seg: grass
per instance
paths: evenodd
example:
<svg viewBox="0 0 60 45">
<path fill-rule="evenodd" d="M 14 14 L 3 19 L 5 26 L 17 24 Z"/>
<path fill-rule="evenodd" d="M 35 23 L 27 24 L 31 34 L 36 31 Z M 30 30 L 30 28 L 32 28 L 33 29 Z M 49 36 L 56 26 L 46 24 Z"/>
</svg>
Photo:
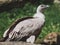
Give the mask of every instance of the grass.
<svg viewBox="0 0 60 45">
<path fill-rule="evenodd" d="M 33 16 L 33 15 L 36 11 L 37 5 L 33 5 L 29 3 L 28 4 L 24 4 L 26 5 L 22 8 L 15 8 L 7 12 L 8 11 L 3 11 L 5 12 L 0 13 L 0 36 L 1 38 L 4 32 L 16 19 L 27 16 Z M 44 11 L 44 12 L 46 19 L 45 25 L 42 30 L 41 35 L 40 33 L 39 38 L 41 38 L 48 34 L 48 33 L 53 32 L 60 32 L 60 5 L 58 4 L 52 4 L 54 5 L 50 5 L 50 7 Z"/>
</svg>

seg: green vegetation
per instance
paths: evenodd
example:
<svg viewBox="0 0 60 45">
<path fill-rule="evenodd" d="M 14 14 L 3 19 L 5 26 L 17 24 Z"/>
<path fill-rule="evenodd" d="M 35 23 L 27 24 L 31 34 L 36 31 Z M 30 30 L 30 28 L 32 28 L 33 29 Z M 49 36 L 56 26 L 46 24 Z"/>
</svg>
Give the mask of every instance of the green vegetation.
<svg viewBox="0 0 60 45">
<path fill-rule="evenodd" d="M 9 11 L 5 11 L 1 13 L 0 14 L 0 36 L 1 38 L 4 32 L 16 19 L 27 16 L 33 16 L 33 15 L 36 11 L 37 5 L 33 5 L 29 3 L 25 4 L 26 5 L 22 8 L 15 8 Z M 39 38 L 43 37 L 47 34 L 51 32 L 60 32 L 60 5 L 58 4 L 52 4 L 54 5 L 50 5 L 50 7 L 44 11 L 45 17 L 46 15 L 46 20 L 45 25 L 42 30 L 41 35 L 40 33 Z"/>
</svg>

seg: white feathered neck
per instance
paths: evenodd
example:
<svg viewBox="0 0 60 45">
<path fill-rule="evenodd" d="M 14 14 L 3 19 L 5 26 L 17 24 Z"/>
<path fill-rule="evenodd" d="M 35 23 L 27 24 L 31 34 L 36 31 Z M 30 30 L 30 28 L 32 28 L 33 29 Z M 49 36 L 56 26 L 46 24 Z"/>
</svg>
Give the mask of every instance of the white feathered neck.
<svg viewBox="0 0 60 45">
<path fill-rule="evenodd" d="M 42 10 L 41 6 L 38 6 L 37 11 L 34 15 L 33 17 L 42 18 L 40 19 L 45 19 L 45 17 L 43 13 L 42 14 Z"/>
</svg>

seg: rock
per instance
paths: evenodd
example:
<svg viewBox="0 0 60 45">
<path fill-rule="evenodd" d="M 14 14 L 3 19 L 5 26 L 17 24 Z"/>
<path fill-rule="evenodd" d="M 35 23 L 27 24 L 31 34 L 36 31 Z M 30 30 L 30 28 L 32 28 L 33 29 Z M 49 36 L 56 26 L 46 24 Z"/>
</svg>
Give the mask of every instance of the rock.
<svg viewBox="0 0 60 45">
<path fill-rule="evenodd" d="M 0 0 L 0 5 L 6 3 L 14 2 L 19 1 L 24 1 L 22 0 Z"/>
<path fill-rule="evenodd" d="M 60 0 L 54 0 L 54 3 L 60 3 Z"/>
<path fill-rule="evenodd" d="M 56 45 L 60 45 L 60 33 L 56 32 L 51 32 L 53 33 L 49 33 L 44 39 L 44 42 L 49 44 L 52 45 L 50 44 Z"/>
<path fill-rule="evenodd" d="M 0 42 L 0 45 L 43 45 L 41 44 L 34 44 L 23 42 Z"/>
</svg>

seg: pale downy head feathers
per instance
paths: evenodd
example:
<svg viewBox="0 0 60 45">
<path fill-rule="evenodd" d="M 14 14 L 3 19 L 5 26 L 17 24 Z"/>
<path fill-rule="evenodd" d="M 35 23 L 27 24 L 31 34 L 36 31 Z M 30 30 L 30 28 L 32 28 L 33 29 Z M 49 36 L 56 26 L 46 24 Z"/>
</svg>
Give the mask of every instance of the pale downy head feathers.
<svg viewBox="0 0 60 45">
<path fill-rule="evenodd" d="M 39 5 L 37 9 L 37 13 L 41 12 L 46 8 L 50 6 L 48 5 L 46 5 L 42 4 L 40 5 Z"/>
<path fill-rule="evenodd" d="M 45 19 L 45 17 L 43 13 L 41 12 L 46 8 L 50 6 L 48 5 L 46 5 L 42 4 L 38 6 L 37 9 L 37 10 L 33 17 L 37 17 L 41 19 Z"/>
</svg>

